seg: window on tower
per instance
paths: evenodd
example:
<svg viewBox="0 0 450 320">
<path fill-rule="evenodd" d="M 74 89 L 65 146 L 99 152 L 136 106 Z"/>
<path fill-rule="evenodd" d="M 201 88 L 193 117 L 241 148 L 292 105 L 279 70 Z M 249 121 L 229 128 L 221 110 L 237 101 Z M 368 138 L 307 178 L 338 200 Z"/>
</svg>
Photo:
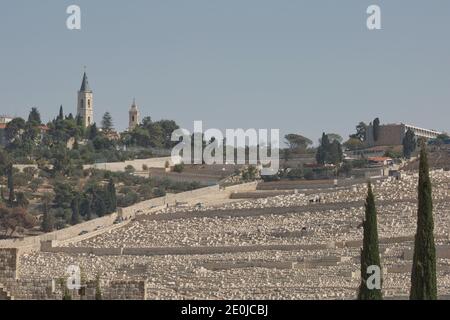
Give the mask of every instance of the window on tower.
<svg viewBox="0 0 450 320">
<path fill-rule="evenodd" d="M 84 99 L 81 99 L 81 106 L 83 109 L 84 105 Z"/>
<path fill-rule="evenodd" d="M 88 99 L 88 108 L 92 107 L 91 106 L 91 101 L 92 100 Z"/>
</svg>

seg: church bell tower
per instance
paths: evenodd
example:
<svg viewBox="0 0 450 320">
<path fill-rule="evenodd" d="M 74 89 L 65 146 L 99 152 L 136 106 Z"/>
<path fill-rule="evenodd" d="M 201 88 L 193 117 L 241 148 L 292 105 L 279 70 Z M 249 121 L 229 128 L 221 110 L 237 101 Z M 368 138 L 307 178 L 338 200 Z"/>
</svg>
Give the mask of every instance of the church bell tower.
<svg viewBox="0 0 450 320">
<path fill-rule="evenodd" d="M 81 118 L 81 121 L 85 127 L 91 126 L 94 122 L 93 101 L 93 93 L 90 88 L 86 72 L 84 72 L 82 83 L 80 90 L 78 93 L 77 116 Z"/>
<path fill-rule="evenodd" d="M 131 131 L 136 127 L 139 125 L 140 119 L 140 113 L 135 100 L 134 100 L 132 105 L 129 111 L 129 131 Z"/>
</svg>

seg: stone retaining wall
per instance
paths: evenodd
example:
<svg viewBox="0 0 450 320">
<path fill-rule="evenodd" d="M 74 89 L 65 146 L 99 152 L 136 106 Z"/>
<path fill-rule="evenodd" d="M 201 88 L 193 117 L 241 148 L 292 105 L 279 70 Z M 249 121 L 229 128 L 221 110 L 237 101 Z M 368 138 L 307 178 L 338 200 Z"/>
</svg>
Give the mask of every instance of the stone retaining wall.
<svg viewBox="0 0 450 320">
<path fill-rule="evenodd" d="M 9 283 L 9 294 L 16 300 L 63 300 L 63 293 L 58 280 L 24 280 L 20 279 Z M 146 300 L 146 293 L 147 285 L 146 281 L 103 281 L 100 286 L 103 300 Z M 88 281 L 84 286 L 84 290 L 70 290 L 69 294 L 72 300 L 95 300 L 96 290 L 97 285 L 95 281 Z"/>
<path fill-rule="evenodd" d="M 181 163 L 181 157 L 175 157 L 175 161 L 172 161 L 172 157 L 163 157 L 161 158 L 139 159 L 122 162 L 104 163 L 99 163 L 91 165 L 84 165 L 83 168 L 85 169 L 89 169 L 93 168 L 101 170 L 105 170 L 115 172 L 125 171 L 126 166 L 132 166 L 138 171 L 142 170 L 143 166 L 145 165 L 149 168 L 165 168 L 166 162 L 169 162 L 171 166 Z"/>
<path fill-rule="evenodd" d="M 35 251 L 39 250 L 41 241 L 42 242 L 55 240 L 62 241 L 79 236 L 80 233 L 85 231 L 90 232 L 95 231 L 95 229 L 113 225 L 114 221 L 117 219 L 118 215 L 117 213 L 113 213 L 113 214 L 86 222 L 60 230 L 49 233 L 36 236 L 18 239 L 4 240 L 0 240 L 0 248 L 22 248 L 25 250 Z"/>
<path fill-rule="evenodd" d="M 149 256 L 166 255 L 206 255 L 215 254 L 238 253 L 248 252 L 269 251 L 289 251 L 312 250 L 322 250 L 334 248 L 336 243 L 332 242 L 328 244 L 296 245 L 264 245 L 242 246 L 220 246 L 198 247 L 159 247 L 137 248 L 104 248 L 82 247 L 63 247 L 53 246 L 55 242 L 47 242 L 42 244 L 41 252 L 75 254 L 92 254 L 100 256 L 111 255 Z"/>
<path fill-rule="evenodd" d="M 127 215 L 141 211 L 147 211 L 152 208 L 154 209 L 158 209 L 163 206 L 168 205 L 174 205 L 185 202 L 192 205 L 205 200 L 222 200 L 229 199 L 232 194 L 236 192 L 252 191 L 256 189 L 257 183 L 255 182 L 242 184 L 225 188 L 221 188 L 217 185 L 194 190 L 176 194 L 169 194 L 164 197 L 153 199 L 139 203 L 121 210 L 123 214 Z"/>
<path fill-rule="evenodd" d="M 140 211 L 148 211 L 152 208 L 156 210 L 165 205 L 175 205 L 176 203 L 183 202 L 194 204 L 203 198 L 219 199 L 228 199 L 233 192 L 255 190 L 256 188 L 256 183 L 249 183 L 222 189 L 217 185 L 176 194 L 169 194 L 164 197 L 153 199 L 139 203 L 126 208 L 119 208 L 118 212 L 107 216 L 84 222 L 74 226 L 42 235 L 18 239 L 4 240 L 0 240 L 0 248 L 22 248 L 29 251 L 36 251 L 40 249 L 40 243 L 53 240 L 64 241 L 77 237 L 83 232 L 87 231 L 89 233 L 96 231 L 95 236 L 109 231 L 108 227 L 112 226 L 118 217 L 126 219 L 131 219 Z M 90 238 L 91 233 L 82 239 Z M 100 227 L 102 230 L 95 230 Z"/>
<path fill-rule="evenodd" d="M 288 262 L 266 261 L 248 261 L 244 262 L 240 261 L 241 262 L 216 262 L 206 263 L 201 266 L 204 268 L 212 271 L 225 270 L 237 269 L 248 268 L 256 268 L 277 269 L 282 269 L 280 270 L 289 269 L 293 269 L 293 262 Z"/>
<path fill-rule="evenodd" d="M 17 278 L 17 269 L 19 261 L 19 254 L 18 249 L 0 249 L 0 283 L 4 283 L 7 281 Z"/>
</svg>

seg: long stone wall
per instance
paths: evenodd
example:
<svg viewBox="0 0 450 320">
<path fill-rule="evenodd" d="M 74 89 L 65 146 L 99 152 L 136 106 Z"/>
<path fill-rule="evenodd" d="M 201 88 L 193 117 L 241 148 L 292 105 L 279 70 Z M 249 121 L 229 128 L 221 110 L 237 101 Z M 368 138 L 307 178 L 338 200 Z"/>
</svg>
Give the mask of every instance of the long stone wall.
<svg viewBox="0 0 450 320">
<path fill-rule="evenodd" d="M 31 300 L 62 300 L 62 291 L 60 287 L 58 279 L 21 279 L 17 271 L 19 267 L 19 257 L 23 250 L 15 248 L 0 249 L 0 299 Z M 106 300 L 146 300 L 147 281 L 105 281 L 101 283 L 102 298 Z M 85 284 L 85 288 L 83 297 L 78 291 L 71 291 L 70 294 L 74 300 L 84 299 L 89 300 L 95 300 L 96 285 L 95 281 L 90 281 Z M 101 255 L 115 253 L 104 249 L 97 249 L 96 254 Z"/>
<path fill-rule="evenodd" d="M 82 247 L 63 247 L 53 246 L 55 243 L 50 242 L 42 246 L 41 250 L 44 252 L 74 254 L 92 254 L 100 256 L 106 256 L 110 255 L 115 256 L 125 255 L 136 256 L 149 256 L 182 255 L 204 255 L 215 254 L 238 253 L 248 252 L 269 251 L 275 250 L 280 251 L 318 250 L 334 248 L 336 245 L 333 241 L 328 244 L 294 245 L 264 245 L 242 246 L 225 246 L 191 247 L 159 247 L 137 248 L 126 247 L 124 248 L 104 248 Z"/>
<path fill-rule="evenodd" d="M 118 217 L 126 219 L 131 219 L 141 211 L 147 211 L 152 208 L 157 209 L 162 206 L 169 205 L 174 205 L 181 202 L 186 202 L 190 204 L 194 204 L 205 199 L 215 200 L 228 199 L 233 192 L 256 190 L 256 183 L 250 183 L 220 189 L 218 185 L 176 194 L 169 194 L 164 197 L 153 199 L 139 203 L 126 208 L 119 208 L 118 212 L 104 217 L 99 218 L 60 230 L 38 236 L 16 239 L 4 240 L 0 240 L 0 248 L 20 248 L 31 251 L 39 250 L 41 242 L 52 241 L 52 240 L 63 241 L 80 236 L 81 232 L 87 231 L 89 233 L 96 231 L 97 228 L 103 228 L 93 235 L 97 235 L 109 231 L 108 227 L 112 226 Z M 86 235 L 84 239 L 89 237 L 91 235 Z"/>
<path fill-rule="evenodd" d="M 228 199 L 233 193 L 237 192 L 256 191 L 257 182 L 242 184 L 225 188 L 221 188 L 217 185 L 176 194 L 169 194 L 164 197 L 148 200 L 126 208 L 122 208 L 120 212 L 125 215 L 129 215 L 134 213 L 139 214 L 139 211 L 147 211 L 150 209 L 157 209 L 160 207 L 169 205 L 175 205 L 178 203 L 184 203 L 193 204 L 204 201 L 216 201 Z"/>
<path fill-rule="evenodd" d="M 122 162 L 104 163 L 99 163 L 91 165 L 84 165 L 83 168 L 85 169 L 89 169 L 93 168 L 102 170 L 106 170 L 116 172 L 125 171 L 126 166 L 132 166 L 138 171 L 142 170 L 144 165 L 150 168 L 165 168 L 166 162 L 168 162 L 172 166 L 181 162 L 181 158 L 177 157 L 173 161 L 172 157 L 164 157 L 160 158 L 140 159 Z"/>
<path fill-rule="evenodd" d="M 44 280 L 24 280 L 20 279 L 9 283 L 8 288 L 8 293 L 16 300 L 63 300 L 63 292 L 58 279 Z M 107 300 L 146 300 L 147 282 L 143 280 L 139 281 L 101 281 L 100 290 L 101 288 L 102 299 Z M 89 281 L 83 285 L 83 290 L 71 290 L 68 292 L 72 300 L 96 300 L 96 281 Z"/>
<path fill-rule="evenodd" d="M 119 215 L 117 213 L 113 213 L 113 214 L 103 217 L 82 223 L 74 226 L 53 232 L 36 236 L 18 239 L 4 240 L 0 240 L 0 248 L 21 248 L 24 250 L 34 251 L 35 250 L 39 250 L 41 241 L 42 242 L 54 240 L 62 241 L 79 236 L 80 233 L 86 231 L 91 232 L 100 227 L 106 227 L 112 225 Z M 126 217 L 130 215 L 125 214 Z"/>
</svg>

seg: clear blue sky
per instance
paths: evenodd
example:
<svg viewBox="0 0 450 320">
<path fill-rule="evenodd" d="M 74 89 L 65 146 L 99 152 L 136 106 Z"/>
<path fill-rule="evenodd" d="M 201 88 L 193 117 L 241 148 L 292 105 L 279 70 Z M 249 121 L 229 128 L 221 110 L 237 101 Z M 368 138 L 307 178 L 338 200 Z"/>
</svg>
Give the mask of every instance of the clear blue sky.
<svg viewBox="0 0 450 320">
<path fill-rule="evenodd" d="M 392 1 L 370 0 L 177 0 L 94 0 L 63 1 L 59 0 L 3 0 L 0 12 L 0 113 L 25 117 L 32 106 L 38 107 L 44 120 L 53 119 L 62 103 L 66 112 L 76 112 L 76 95 L 81 83 L 83 65 L 87 66 L 90 83 L 95 95 L 95 116 L 98 123 L 105 111 L 111 111 L 117 128 L 123 130 L 127 125 L 129 106 L 135 96 L 142 113 L 155 119 L 173 119 L 189 130 L 195 120 L 203 120 L 207 128 L 280 128 L 283 133 L 294 132 L 301 133 L 316 141 L 324 130 L 347 136 L 359 120 L 370 121 L 378 115 L 383 122 L 404 122 L 424 127 L 448 131 L 450 115 L 450 0 L 398 0 Z M 381 5 L 383 31 L 369 31 L 366 27 L 366 9 L 371 4 Z M 80 5 L 82 10 L 82 31 L 69 31 L 66 27 L 66 7 L 72 4 Z"/>
</svg>

